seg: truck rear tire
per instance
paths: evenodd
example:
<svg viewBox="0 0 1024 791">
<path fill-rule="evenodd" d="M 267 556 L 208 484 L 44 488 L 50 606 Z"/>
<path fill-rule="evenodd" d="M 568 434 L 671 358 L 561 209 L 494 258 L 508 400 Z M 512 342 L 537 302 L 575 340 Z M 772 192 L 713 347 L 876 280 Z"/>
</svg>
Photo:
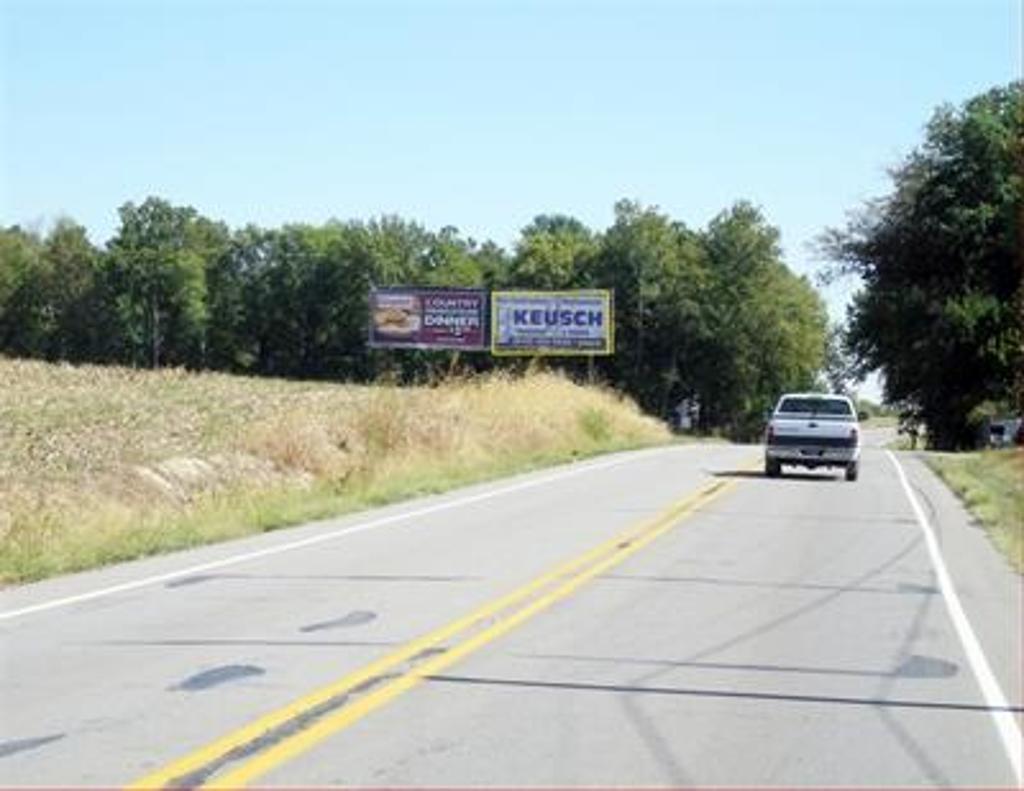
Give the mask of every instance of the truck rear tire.
<svg viewBox="0 0 1024 791">
<path fill-rule="evenodd" d="M 769 459 L 765 463 L 765 475 L 770 478 L 779 477 L 781 474 L 781 462 Z"/>
<path fill-rule="evenodd" d="M 859 462 L 852 462 L 846 466 L 845 477 L 846 481 L 852 482 L 858 480 L 859 468 Z"/>
</svg>

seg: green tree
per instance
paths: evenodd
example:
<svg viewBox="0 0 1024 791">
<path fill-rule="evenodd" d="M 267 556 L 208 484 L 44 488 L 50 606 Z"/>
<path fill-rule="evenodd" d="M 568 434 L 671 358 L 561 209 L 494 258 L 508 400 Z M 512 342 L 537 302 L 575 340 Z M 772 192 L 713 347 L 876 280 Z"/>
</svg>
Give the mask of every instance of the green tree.
<svg viewBox="0 0 1024 791">
<path fill-rule="evenodd" d="M 515 252 L 506 270 L 506 286 L 513 288 L 555 290 L 581 287 L 591 284 L 593 263 L 599 250 L 599 241 L 591 231 L 577 219 L 564 215 L 538 215 L 521 233 Z"/>
<path fill-rule="evenodd" d="M 849 395 L 853 386 L 858 380 L 855 364 L 846 348 L 846 333 L 841 324 L 830 324 L 826 335 L 822 375 L 823 379 L 823 386 L 830 392 Z"/>
<path fill-rule="evenodd" d="M 96 354 L 96 337 L 106 312 L 103 305 L 99 303 L 95 280 L 100 253 L 89 242 L 85 229 L 66 218 L 60 218 L 44 239 L 15 227 L 0 232 L 0 349 L 14 355 L 73 360 L 89 359 Z"/>
<path fill-rule="evenodd" d="M 266 246 L 263 244 L 269 233 L 257 227 L 250 225 L 234 233 L 218 255 L 209 258 L 206 269 L 206 296 L 207 316 L 205 365 L 215 369 L 243 372 L 256 371 L 258 355 L 257 341 L 252 332 L 250 311 L 259 311 L 262 307 L 248 301 L 256 294 L 251 285 L 265 265 Z"/>
<path fill-rule="evenodd" d="M 349 227 L 358 237 L 357 243 L 364 248 L 371 265 L 370 275 L 374 285 L 416 285 L 420 278 L 424 276 L 425 262 L 429 255 L 433 240 L 432 235 L 418 223 L 408 221 L 394 215 L 387 215 L 372 220 L 365 224 L 350 222 Z"/>
<path fill-rule="evenodd" d="M 46 353 L 47 358 L 79 361 L 91 359 L 98 355 L 104 344 L 106 306 L 97 282 L 101 259 L 99 252 L 89 241 L 85 228 L 66 218 L 61 218 L 44 240 L 43 255 L 46 262 L 48 305 L 53 317 L 53 325 Z"/>
<path fill-rule="evenodd" d="M 206 265 L 221 254 L 228 238 L 226 228 L 203 218 L 192 207 L 176 207 L 161 199 L 151 197 L 139 206 L 129 203 L 119 208 L 120 228 L 109 246 L 109 277 L 114 291 L 123 352 L 129 362 L 156 368 L 166 364 L 202 365 L 205 357 L 207 309 L 206 300 Z"/>
<path fill-rule="evenodd" d="M 246 339 L 246 358 L 255 371 L 266 375 L 348 379 L 365 379 L 372 375 L 372 359 L 366 347 L 367 295 L 374 278 L 374 240 L 363 224 L 344 224 L 332 221 L 323 226 L 291 225 L 276 231 L 249 231 L 234 254 L 242 262 L 234 265 L 243 273 L 244 320 L 239 330 Z"/>
<path fill-rule="evenodd" d="M 696 389 L 698 376 L 693 364 L 695 350 L 704 334 L 702 305 L 707 283 L 706 264 L 696 235 L 658 211 L 629 201 L 621 201 L 615 206 L 616 220 L 602 238 L 600 250 L 593 267 L 592 285 L 614 289 L 616 320 L 616 356 L 602 365 L 612 380 L 636 397 L 645 408 L 664 416 L 675 401 Z"/>
<path fill-rule="evenodd" d="M 424 285 L 443 287 L 476 287 L 482 285 L 483 273 L 479 264 L 474 256 L 471 242 L 462 238 L 454 226 L 445 226 L 439 233 L 429 235 L 429 244 L 422 261 L 422 274 L 419 282 Z"/>
<path fill-rule="evenodd" d="M 41 241 L 37 234 L 25 231 L 16 225 L 0 231 L 0 348 L 6 353 L 19 356 L 44 356 L 55 324 L 55 318 L 48 303 L 48 284 L 51 280 Z"/>
<path fill-rule="evenodd" d="M 704 427 L 725 427 L 740 436 L 748 436 L 760 425 L 760 416 L 783 391 L 810 389 L 824 361 L 826 320 L 824 304 L 807 279 L 795 276 L 782 262 L 778 230 L 767 223 L 759 210 L 747 202 L 739 202 L 713 219 L 702 237 L 711 273 L 706 296 L 706 332 L 697 356 Z"/>
<path fill-rule="evenodd" d="M 858 275 L 864 284 L 850 308 L 848 345 L 861 370 L 882 369 L 888 402 L 899 402 L 927 425 L 929 440 L 936 448 L 966 448 L 976 441 L 970 415 L 982 402 L 1008 400 L 1024 364 L 1024 294 L 1024 248 L 1020 214 L 1024 199 L 1024 84 L 1018 82 L 972 98 L 959 108 L 940 107 L 927 125 L 923 144 L 890 173 L 894 188 L 888 196 L 865 205 L 844 229 L 827 231 L 821 243 L 835 261 L 826 276 Z"/>
</svg>

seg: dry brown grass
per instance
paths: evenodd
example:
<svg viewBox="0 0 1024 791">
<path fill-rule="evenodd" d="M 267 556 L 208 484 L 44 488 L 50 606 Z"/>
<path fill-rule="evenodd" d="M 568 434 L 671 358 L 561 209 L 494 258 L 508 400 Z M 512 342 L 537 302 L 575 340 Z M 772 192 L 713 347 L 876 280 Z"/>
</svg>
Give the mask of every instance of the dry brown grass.
<svg viewBox="0 0 1024 791">
<path fill-rule="evenodd" d="M 518 379 L 499 376 L 452 382 L 431 388 L 368 387 L 247 378 L 169 370 L 155 372 L 96 366 L 76 367 L 0 358 L 0 582 L 20 581 L 254 532 L 596 452 L 669 441 L 665 427 L 610 391 L 580 387 L 549 373 Z"/>
</svg>

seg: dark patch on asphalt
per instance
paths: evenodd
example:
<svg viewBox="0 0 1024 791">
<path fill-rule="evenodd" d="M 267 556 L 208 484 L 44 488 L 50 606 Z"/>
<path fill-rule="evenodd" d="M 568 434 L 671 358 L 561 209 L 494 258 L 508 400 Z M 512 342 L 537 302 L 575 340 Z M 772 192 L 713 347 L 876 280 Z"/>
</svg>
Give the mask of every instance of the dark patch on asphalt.
<svg viewBox="0 0 1024 791">
<path fill-rule="evenodd" d="M 429 646 L 411 657 L 400 667 L 394 670 L 369 677 L 350 689 L 337 694 L 275 727 L 269 729 L 245 743 L 238 745 L 194 771 L 172 779 L 165 787 L 172 788 L 197 788 L 232 764 L 246 760 L 306 730 L 317 722 L 348 705 L 356 699 L 389 682 L 401 677 L 419 662 L 450 650 L 445 646 Z"/>
<path fill-rule="evenodd" d="M 248 665 L 225 665 L 203 671 L 188 678 L 171 688 L 172 690 L 189 691 L 202 691 L 221 684 L 245 678 L 264 675 L 266 671 L 258 666 Z"/>
<path fill-rule="evenodd" d="M 335 628 L 342 628 L 358 626 L 371 622 L 378 617 L 375 612 L 363 610 L 355 610 L 339 618 L 300 627 L 300 631 L 305 633 L 318 631 Z"/>
<path fill-rule="evenodd" d="M 928 595 L 934 595 L 939 593 L 939 589 L 933 586 L 905 583 L 898 584 L 897 590 L 902 593 L 914 593 Z"/>
<path fill-rule="evenodd" d="M 220 575 L 211 574 L 205 575 L 192 575 L 169 581 L 165 585 L 166 588 L 179 588 L 198 584 L 217 579 Z"/>
<path fill-rule="evenodd" d="M 166 786 L 170 788 L 194 788 L 199 787 L 230 764 L 245 760 L 301 732 L 320 720 L 349 703 L 353 697 L 363 694 L 382 684 L 397 678 L 399 674 L 391 673 L 372 677 L 348 691 L 340 693 L 280 725 L 264 732 L 250 741 L 236 747 L 194 771 L 173 779 Z"/>
<path fill-rule="evenodd" d="M 438 646 L 432 646 L 422 650 L 409 659 L 410 663 L 415 663 L 425 659 L 427 659 L 437 655 L 443 654 L 448 651 L 448 647 Z"/>
<path fill-rule="evenodd" d="M 6 741 L 0 743 L 0 759 L 17 753 L 38 748 L 48 744 L 65 738 L 67 734 L 61 733 L 47 736 Z"/>
<path fill-rule="evenodd" d="M 942 659 L 924 656 L 912 655 L 895 670 L 894 675 L 901 678 L 946 678 L 954 676 L 959 672 L 959 664 Z"/>
</svg>

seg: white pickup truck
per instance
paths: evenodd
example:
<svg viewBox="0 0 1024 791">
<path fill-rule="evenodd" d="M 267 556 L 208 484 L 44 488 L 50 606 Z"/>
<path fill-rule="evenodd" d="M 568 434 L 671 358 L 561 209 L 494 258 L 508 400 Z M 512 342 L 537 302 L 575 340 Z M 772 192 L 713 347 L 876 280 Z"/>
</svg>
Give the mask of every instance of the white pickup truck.
<svg viewBox="0 0 1024 791">
<path fill-rule="evenodd" d="M 822 467 L 840 467 L 845 469 L 846 480 L 854 481 L 858 478 L 860 453 L 860 434 L 857 413 L 850 399 L 839 395 L 796 393 L 782 395 L 770 418 L 765 433 L 765 473 L 769 478 L 781 475 L 783 465 L 801 466 L 810 469 Z"/>
</svg>

